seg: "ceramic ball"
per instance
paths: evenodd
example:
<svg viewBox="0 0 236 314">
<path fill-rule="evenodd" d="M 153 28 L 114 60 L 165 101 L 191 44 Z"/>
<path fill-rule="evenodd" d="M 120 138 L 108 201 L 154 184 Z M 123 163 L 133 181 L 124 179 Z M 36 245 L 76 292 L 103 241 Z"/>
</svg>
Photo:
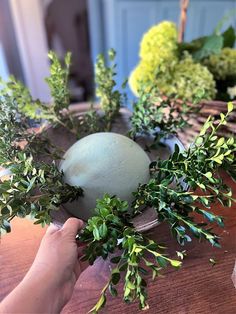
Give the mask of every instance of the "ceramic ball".
<svg viewBox="0 0 236 314">
<path fill-rule="evenodd" d="M 81 139 L 71 146 L 65 154 L 59 168 L 63 171 L 65 182 L 73 186 L 80 186 L 84 191 L 84 196 L 73 202 L 64 204 L 65 209 L 74 216 L 86 220 L 94 214 L 94 209 L 96 205 L 96 200 L 103 197 L 105 193 L 119 197 L 120 199 L 128 201 L 131 206 L 133 199 L 132 192 L 136 191 L 140 183 L 144 184 L 150 179 L 149 169 L 150 159 L 143 149 L 136 143 L 127 137 L 116 133 L 106 132 L 92 134 Z"/>
</svg>

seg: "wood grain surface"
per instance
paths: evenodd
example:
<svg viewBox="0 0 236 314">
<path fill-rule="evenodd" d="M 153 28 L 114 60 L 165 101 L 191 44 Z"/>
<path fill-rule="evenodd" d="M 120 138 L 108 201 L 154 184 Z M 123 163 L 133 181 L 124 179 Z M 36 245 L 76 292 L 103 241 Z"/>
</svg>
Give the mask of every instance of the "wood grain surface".
<svg viewBox="0 0 236 314">
<path fill-rule="evenodd" d="M 146 313 L 155 314 L 163 313 L 184 314 L 206 313 L 213 314 L 236 314 L 236 291 L 231 279 L 236 255 L 236 205 L 229 209 L 225 209 L 216 204 L 213 211 L 225 217 L 226 226 L 224 230 L 220 229 L 217 230 L 222 237 L 222 249 L 213 248 L 207 243 L 199 243 L 195 241 L 181 248 L 171 237 L 168 226 L 163 223 L 150 231 L 150 236 L 159 242 L 164 243 L 168 246 L 168 252 L 170 256 L 175 257 L 175 250 L 188 250 L 188 257 L 184 260 L 182 269 L 176 270 L 169 268 L 163 273 L 164 277 L 153 281 L 149 277 L 148 292 L 150 309 Z M 15 219 L 13 223 L 13 232 L 2 237 L 0 244 L 0 301 L 4 298 L 21 280 L 31 265 L 45 230 L 35 225 L 29 220 Z M 111 266 L 108 261 L 97 260 L 95 264 L 82 273 L 76 285 L 72 298 L 63 310 L 62 314 L 76 313 L 85 314 L 96 303 L 101 289 L 105 284 Z M 102 313 L 116 314 L 131 313 L 140 313 L 137 303 L 129 305 L 123 303 L 121 297 L 115 298 L 108 296 L 107 304 Z M 232 186 L 235 196 L 236 190 L 236 184 L 231 182 L 225 174 L 226 181 Z M 212 257 L 218 262 L 213 268 L 209 261 Z M 120 296 L 122 292 L 122 284 L 120 284 L 118 289 Z"/>
</svg>

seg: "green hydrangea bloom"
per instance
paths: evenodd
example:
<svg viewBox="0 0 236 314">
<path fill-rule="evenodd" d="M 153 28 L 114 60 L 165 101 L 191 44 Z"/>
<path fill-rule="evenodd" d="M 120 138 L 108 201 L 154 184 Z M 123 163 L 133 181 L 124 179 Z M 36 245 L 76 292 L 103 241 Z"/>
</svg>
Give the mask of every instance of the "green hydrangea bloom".
<svg viewBox="0 0 236 314">
<path fill-rule="evenodd" d="M 142 85 L 149 86 L 156 86 L 164 94 L 168 96 L 172 94 L 177 94 L 181 99 L 192 100 L 199 90 L 205 90 L 204 99 L 211 99 L 215 97 L 216 90 L 215 89 L 215 82 L 213 76 L 205 66 L 194 62 L 190 55 L 186 55 L 184 59 L 180 61 L 172 61 L 168 66 L 165 66 L 165 70 L 156 69 L 152 67 L 148 63 L 141 61 L 131 74 L 129 80 L 130 86 L 135 95 L 138 95 L 138 91 L 140 90 Z"/>
<path fill-rule="evenodd" d="M 178 94 L 180 98 L 190 100 L 190 102 L 200 88 L 205 90 L 205 98 L 210 99 L 214 98 L 216 92 L 214 79 L 212 75 L 205 66 L 198 64 L 193 61 L 191 56 L 187 55 L 181 60 L 178 59 L 177 32 L 176 25 L 171 22 L 165 21 L 155 26 L 154 26 L 143 36 L 140 47 L 140 62 L 130 75 L 129 80 L 129 84 L 132 91 L 136 96 L 143 85 L 152 87 L 155 86 L 164 94 L 168 96 L 172 94 Z"/>
<path fill-rule="evenodd" d="M 212 55 L 208 58 L 204 60 L 203 64 L 207 67 L 217 80 L 225 80 L 227 77 L 236 76 L 236 50 L 231 48 L 222 48 L 221 53 L 216 55 Z"/>
<path fill-rule="evenodd" d="M 138 96 L 138 92 L 141 86 L 144 85 L 148 85 L 155 80 L 155 76 L 153 71 L 147 71 L 147 70 L 143 62 L 140 62 L 136 67 L 131 73 L 129 77 L 129 85 L 133 93 L 137 96 Z"/>
<path fill-rule="evenodd" d="M 176 25 L 171 22 L 165 21 L 161 23 L 150 28 L 147 33 L 145 33 L 142 39 L 140 46 L 140 57 L 143 61 L 151 63 L 152 65 L 156 67 L 172 59 L 177 59 L 177 30 Z"/>
<path fill-rule="evenodd" d="M 198 63 L 195 63 L 190 55 L 186 55 L 184 59 L 177 63 L 174 69 L 173 81 L 172 83 L 176 93 L 178 94 L 180 98 L 189 100 L 191 101 L 194 95 L 196 95 L 199 90 L 205 90 L 204 98 L 209 100 L 214 98 L 216 94 L 215 83 L 213 75 L 209 71 L 206 67 Z M 168 94 L 168 86 L 166 91 Z"/>
</svg>

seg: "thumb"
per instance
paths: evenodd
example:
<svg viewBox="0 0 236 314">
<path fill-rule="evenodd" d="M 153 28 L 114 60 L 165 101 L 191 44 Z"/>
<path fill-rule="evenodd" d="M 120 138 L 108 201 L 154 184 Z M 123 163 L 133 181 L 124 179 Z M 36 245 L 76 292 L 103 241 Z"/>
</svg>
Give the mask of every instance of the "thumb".
<svg viewBox="0 0 236 314">
<path fill-rule="evenodd" d="M 64 224 L 61 230 L 62 232 L 67 234 L 74 238 L 77 234 L 79 230 L 81 230 L 84 224 L 83 221 L 77 218 L 69 218 Z"/>
</svg>

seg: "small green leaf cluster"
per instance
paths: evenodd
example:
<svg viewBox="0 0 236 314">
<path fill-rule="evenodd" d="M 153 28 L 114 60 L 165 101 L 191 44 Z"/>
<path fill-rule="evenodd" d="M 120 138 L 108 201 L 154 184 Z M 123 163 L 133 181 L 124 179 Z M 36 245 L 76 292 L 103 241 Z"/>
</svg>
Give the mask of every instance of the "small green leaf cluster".
<svg viewBox="0 0 236 314">
<path fill-rule="evenodd" d="M 144 204 L 154 207 L 158 211 L 158 216 L 161 221 L 165 220 L 170 224 L 172 232 L 181 245 L 192 240 L 187 231 L 190 231 L 196 238 L 208 240 L 213 246 L 219 246 L 219 237 L 213 233 L 206 223 L 200 224 L 195 222 L 193 213 L 199 214 L 211 223 L 216 223 L 223 228 L 223 220 L 221 216 L 217 216 L 210 212 L 211 205 L 217 201 L 223 205 L 230 207 L 233 200 L 231 188 L 222 181 L 220 170 L 226 170 L 232 178 L 236 181 L 236 167 L 235 158 L 236 144 L 233 137 L 226 140 L 217 136 L 217 132 L 220 127 L 225 124 L 228 117 L 233 108 L 233 103 L 228 103 L 228 113 L 225 115 L 221 114 L 221 119 L 217 123 L 213 118 L 209 117 L 195 141 L 191 147 L 183 152 L 179 152 L 179 148 L 176 144 L 174 153 L 170 156 L 168 160 L 160 160 L 151 163 L 150 168 L 152 175 L 151 180 L 146 184 L 139 186 L 138 190 L 135 194 L 134 208 L 138 209 Z M 201 189 L 202 194 L 197 194 L 197 189 Z M 190 186 L 191 190 L 187 190 Z"/>
<path fill-rule="evenodd" d="M 96 215 L 89 219 L 87 225 L 80 236 L 80 239 L 85 242 L 91 242 L 85 251 L 85 256 L 88 261 L 92 264 L 98 256 L 102 256 L 105 260 L 109 253 L 113 253 L 117 246 L 117 240 L 122 237 L 123 228 L 128 222 L 130 218 L 130 214 L 128 212 L 128 203 L 119 199 L 115 197 L 111 197 L 106 194 L 102 199 L 97 201 L 97 205 L 95 211 Z"/>
<path fill-rule="evenodd" d="M 142 135 L 148 135 L 153 137 L 153 146 L 155 146 L 155 143 L 159 143 L 160 139 L 172 134 L 176 135 L 178 131 L 190 126 L 189 121 L 190 115 L 199 111 L 199 107 L 190 107 L 184 102 L 180 104 L 178 100 L 179 97 L 177 95 L 173 95 L 170 97 L 164 97 L 159 96 L 159 92 L 153 88 L 148 90 L 148 89 L 144 87 L 139 93 L 139 97 L 136 103 L 134 103 L 134 108 L 133 113 L 131 119 L 131 129 L 129 135 L 133 138 Z M 202 92 L 200 96 L 197 94 L 194 100 L 194 104 L 200 101 L 202 97 Z"/>
<path fill-rule="evenodd" d="M 40 151 L 40 156 L 49 155 L 55 159 L 61 158 L 61 153 L 48 139 L 45 135 L 38 135 L 34 132 L 30 130 L 31 122 L 27 115 L 20 109 L 29 93 L 22 93 L 22 97 L 17 97 L 19 84 L 11 81 L 14 86 L 13 92 L 11 93 L 8 86 L 3 87 L 1 91 L 0 106 L 0 134 L 1 138 L 0 145 L 0 165 L 8 170 L 9 175 L 7 179 L 0 182 L 0 223 L 1 233 L 4 231 L 10 231 L 10 222 L 15 216 L 22 217 L 29 215 L 35 219 L 35 223 L 48 224 L 51 220 L 50 211 L 58 209 L 60 204 L 75 199 L 82 194 L 82 190 L 68 185 L 63 182 L 63 175 L 53 162 L 51 165 L 41 162 L 35 160 Z"/>
<path fill-rule="evenodd" d="M 106 293 L 109 291 L 112 296 L 117 296 L 117 290 L 116 285 L 120 282 L 121 276 L 121 272 L 125 272 L 123 300 L 128 303 L 138 300 L 141 309 L 148 309 L 147 299 L 146 282 L 145 278 L 151 271 L 153 279 L 161 274 L 159 272 L 169 264 L 176 268 L 181 267 L 181 261 L 168 258 L 164 253 L 164 247 L 158 244 L 136 231 L 130 221 L 132 214 L 128 207 L 128 203 L 116 197 L 112 197 L 107 194 L 101 199 L 97 201 L 97 205 L 95 210 L 96 215 L 89 219 L 87 225 L 79 236 L 79 239 L 87 244 L 83 260 L 88 260 L 92 265 L 96 258 L 102 256 L 105 260 L 111 252 L 117 255 L 110 260 L 116 266 L 111 270 L 111 275 L 109 280 L 103 289 L 100 297 L 97 303 L 91 311 L 96 312 L 100 310 L 106 303 Z"/>
<path fill-rule="evenodd" d="M 116 53 L 113 49 L 109 49 L 108 54 L 109 60 L 111 64 L 110 66 L 106 66 L 105 58 L 102 54 L 97 57 L 97 61 L 95 65 L 95 73 L 96 91 L 96 95 L 100 98 L 100 102 L 101 108 L 105 114 L 105 127 L 108 132 L 111 127 L 111 123 L 112 121 L 118 113 L 120 108 L 124 103 L 126 99 L 125 94 L 120 93 L 118 89 L 114 89 L 116 85 L 114 78 L 116 74 L 116 65 L 114 61 Z M 125 88 L 127 82 L 126 81 L 122 84 L 122 88 Z"/>
<path fill-rule="evenodd" d="M 46 78 L 46 82 L 48 83 L 54 102 L 53 103 L 53 107 L 54 111 L 56 114 L 60 114 L 61 110 L 66 109 L 68 109 L 70 102 L 68 85 L 69 71 L 71 60 L 71 53 L 67 53 L 65 56 L 64 63 L 65 63 L 65 67 L 62 66 L 55 52 L 51 51 L 48 55 L 50 62 L 51 60 L 50 73 L 50 77 Z"/>
<path fill-rule="evenodd" d="M 7 168 L 10 174 L 8 179 L 0 183 L 0 226 L 3 232 L 4 230 L 10 232 L 10 227 L 9 223 L 15 216 L 23 218 L 29 215 L 31 218 L 35 219 L 35 224 L 40 224 L 43 226 L 50 223 L 52 219 L 50 213 L 54 210 L 59 210 L 61 204 L 66 202 L 73 201 L 83 194 L 82 188 L 70 186 L 63 181 L 63 173 L 59 171 L 55 163 L 49 164 L 51 165 L 41 162 L 35 162 L 32 155 L 27 152 L 22 151 L 16 153 L 13 160 L 9 160 L 7 164 Z"/>
<path fill-rule="evenodd" d="M 115 70 L 116 65 L 112 63 L 111 67 L 105 66 L 104 58 L 101 54 L 98 58 L 95 68 L 96 72 L 97 94 L 101 99 L 101 107 L 104 112 L 100 115 L 91 107 L 89 111 L 79 117 L 75 116 L 69 109 L 70 101 L 70 95 L 68 85 L 69 71 L 71 59 L 71 54 L 67 53 L 63 62 L 61 62 L 55 53 L 51 51 L 48 55 L 51 62 L 50 69 L 50 75 L 46 80 L 51 92 L 52 100 L 52 104 L 45 104 L 38 100 L 33 100 L 29 91 L 21 82 L 17 81 L 14 77 L 10 77 L 7 82 L 0 80 L 1 92 L 4 102 L 6 102 L 6 97 L 11 103 L 15 103 L 19 113 L 39 123 L 47 121 L 52 126 L 60 126 L 64 127 L 77 136 L 77 138 L 83 137 L 84 135 L 110 129 L 112 121 L 118 113 L 121 105 L 125 102 L 125 95 L 120 93 L 118 90 L 113 90 L 116 84 L 113 78 L 116 75 Z M 115 57 L 115 51 L 110 49 L 109 54 L 110 61 L 113 62 Z M 125 88 L 126 83 L 121 87 Z"/>
</svg>

